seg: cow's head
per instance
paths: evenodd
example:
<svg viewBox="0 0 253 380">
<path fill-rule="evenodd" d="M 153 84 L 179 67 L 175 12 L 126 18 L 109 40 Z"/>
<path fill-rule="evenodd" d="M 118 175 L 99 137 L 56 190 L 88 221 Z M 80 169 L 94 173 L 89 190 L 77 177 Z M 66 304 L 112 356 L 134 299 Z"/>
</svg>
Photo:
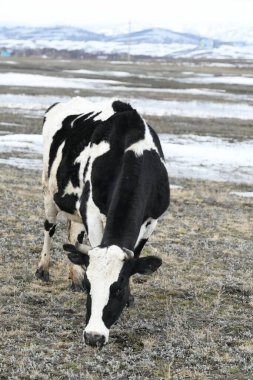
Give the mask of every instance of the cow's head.
<svg viewBox="0 0 253 380">
<path fill-rule="evenodd" d="M 132 275 L 137 273 L 142 274 L 150 274 L 157 270 L 162 262 L 160 258 L 154 256 L 150 256 L 141 258 L 134 258 L 133 252 L 115 245 L 107 247 L 98 247 L 91 249 L 86 252 L 82 249 L 82 253 L 77 247 L 69 244 L 65 244 L 64 249 L 69 252 L 68 257 L 72 263 L 86 267 L 86 272 L 83 281 L 84 287 L 87 291 L 86 318 L 86 327 L 84 331 L 84 339 L 86 343 L 95 346 L 101 346 L 108 341 L 110 328 L 118 319 L 129 299 L 129 280 Z"/>
</svg>

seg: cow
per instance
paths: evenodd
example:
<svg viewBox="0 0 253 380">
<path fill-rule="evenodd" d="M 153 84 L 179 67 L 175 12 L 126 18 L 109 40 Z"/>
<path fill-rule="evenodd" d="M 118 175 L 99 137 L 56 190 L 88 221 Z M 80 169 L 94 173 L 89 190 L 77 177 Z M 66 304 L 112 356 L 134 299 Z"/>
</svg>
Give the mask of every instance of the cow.
<svg viewBox="0 0 253 380">
<path fill-rule="evenodd" d="M 69 235 L 70 243 L 63 246 L 72 264 L 71 275 L 73 288 L 81 287 L 87 291 L 86 312 L 86 326 L 83 334 L 85 342 L 92 346 L 102 346 L 108 342 L 110 327 L 117 321 L 125 306 L 131 304 L 133 298 L 130 292 L 130 277 L 135 274 L 151 274 L 159 268 L 162 262 L 159 257 L 151 256 L 140 257 L 140 253 L 156 226 L 158 218 L 168 209 L 170 197 L 168 176 L 159 139 L 155 132 L 132 106 L 119 100 L 112 100 L 102 108 L 80 97 L 74 97 L 70 101 L 52 105 L 45 114 L 43 129 L 43 173 L 42 177 L 46 218 L 44 226 L 44 243 L 36 276 L 45 281 L 49 281 L 49 266 L 51 241 L 55 231 L 57 213 L 62 211 L 70 222 Z M 85 233 L 90 245 L 83 244 Z"/>
</svg>

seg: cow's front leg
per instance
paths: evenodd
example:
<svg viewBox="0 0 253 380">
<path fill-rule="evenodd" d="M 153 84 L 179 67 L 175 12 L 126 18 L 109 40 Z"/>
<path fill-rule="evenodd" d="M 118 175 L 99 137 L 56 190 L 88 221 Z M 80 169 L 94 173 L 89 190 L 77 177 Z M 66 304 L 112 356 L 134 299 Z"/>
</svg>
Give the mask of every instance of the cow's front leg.
<svg viewBox="0 0 253 380">
<path fill-rule="evenodd" d="M 76 291 L 82 291 L 84 290 L 83 286 L 83 282 L 85 271 L 83 267 L 79 265 L 71 264 L 69 274 L 69 278 L 71 281 L 71 290 Z M 70 243 L 74 245 L 75 245 L 77 241 L 79 244 L 82 244 L 84 238 L 85 232 L 84 225 L 82 224 L 71 221 L 69 221 L 68 234 L 68 239 Z"/>
<path fill-rule="evenodd" d="M 46 191 L 44 196 L 44 200 L 46 219 L 44 225 L 44 241 L 43 248 L 41 254 L 41 258 L 36 273 L 36 277 L 46 282 L 50 281 L 49 280 L 49 274 L 50 256 L 51 244 L 52 238 L 55 232 L 56 224 L 56 219 L 58 211 L 54 202 L 50 194 Z"/>
</svg>

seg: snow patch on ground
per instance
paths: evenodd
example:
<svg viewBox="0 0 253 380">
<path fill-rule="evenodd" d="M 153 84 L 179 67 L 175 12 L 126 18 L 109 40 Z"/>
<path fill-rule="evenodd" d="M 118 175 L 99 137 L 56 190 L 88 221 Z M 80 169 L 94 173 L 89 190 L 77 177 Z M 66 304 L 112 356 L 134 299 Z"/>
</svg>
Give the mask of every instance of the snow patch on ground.
<svg viewBox="0 0 253 380">
<path fill-rule="evenodd" d="M 27 152 L 41 154 L 42 152 L 42 137 L 41 135 L 31 134 L 16 134 L 12 135 L 8 135 L 2 136 L 0 138 L 0 153 L 10 153 L 15 151 L 16 152 Z"/>
<path fill-rule="evenodd" d="M 42 170 L 42 160 L 40 159 L 36 159 L 28 158 L 30 159 L 25 158 L 9 157 L 11 158 L 3 159 L 0 158 L 0 164 L 2 164 L 12 166 L 21 169 L 40 170 Z"/>
<path fill-rule="evenodd" d="M 66 88 L 95 89 L 99 89 L 108 88 L 108 85 L 113 85 L 122 84 L 122 82 L 118 82 L 113 80 L 93 79 L 79 78 L 65 78 L 49 76 L 40 75 L 8 72 L 9 73 L 0 73 L 0 85 L 5 86 L 11 86 L 34 87 L 41 87 L 62 88 Z"/>
<path fill-rule="evenodd" d="M 183 135 L 179 136 L 177 135 L 161 134 L 160 138 L 165 157 L 167 169 L 171 177 L 186 178 L 192 178 L 208 180 L 253 184 L 253 140 L 249 140 L 242 142 L 230 142 L 224 139 L 205 136 Z M 0 136 L 0 153 L 7 153 L 8 157 L 1 158 L 0 164 L 6 164 L 24 168 L 40 170 L 42 166 L 42 159 L 38 159 L 38 155 L 42 157 L 42 136 L 38 135 L 20 135 L 12 135 Z M 14 156 L 18 154 L 19 158 Z M 23 153 L 24 157 L 20 157 Z"/>
<path fill-rule="evenodd" d="M 180 101 L 158 100 L 139 98 L 128 98 L 120 97 L 120 99 L 129 103 L 141 113 L 146 115 L 165 116 L 179 116 L 199 118 L 232 118 L 253 120 L 253 106 L 243 103 L 231 103 L 193 100 L 187 101 Z M 43 96 L 19 95 L 10 94 L 0 95 L 0 107 L 12 109 L 17 109 L 31 112 L 44 111 L 51 105 L 57 102 L 68 101 L 71 97 Z M 102 102 L 109 101 L 112 97 L 96 97 L 87 97 L 87 99 L 97 104 Z"/>
<path fill-rule="evenodd" d="M 253 184 L 253 140 L 249 140 L 242 142 L 231 143 L 227 140 L 219 138 L 205 136 L 181 135 L 182 136 L 162 134 L 160 137 L 165 157 L 167 167 L 169 174 L 173 177 L 192 178 L 219 181 L 226 181 Z"/>
<path fill-rule="evenodd" d="M 129 72 L 119 71 L 99 71 L 83 69 L 79 69 L 77 70 L 64 70 L 64 72 L 74 73 L 86 75 L 107 76 L 124 77 L 128 77 L 132 76 Z"/>
<path fill-rule="evenodd" d="M 215 83 L 228 84 L 237 84 L 241 85 L 252 86 L 253 84 L 253 77 L 245 76 L 221 76 L 205 75 L 207 76 L 196 77 L 184 78 L 182 79 L 178 78 L 174 79 L 179 82 L 188 83 L 198 83 L 211 84 Z"/>
<path fill-rule="evenodd" d="M 170 189 L 175 189 L 176 190 L 183 189 L 183 186 L 170 184 Z"/>
<path fill-rule="evenodd" d="M 242 197 L 246 197 L 253 198 L 253 192 L 230 192 L 231 195 L 234 195 Z"/>
<path fill-rule="evenodd" d="M 68 101 L 71 97 L 63 96 L 52 96 L 48 95 L 44 96 L 37 96 L 21 94 L 15 95 L 17 94 L 13 94 L 7 93 L 9 94 L 0 94 L 0 108 L 11 108 L 9 109 L 17 108 L 27 110 L 42 110 L 46 111 L 47 108 L 54 103 Z"/>
</svg>

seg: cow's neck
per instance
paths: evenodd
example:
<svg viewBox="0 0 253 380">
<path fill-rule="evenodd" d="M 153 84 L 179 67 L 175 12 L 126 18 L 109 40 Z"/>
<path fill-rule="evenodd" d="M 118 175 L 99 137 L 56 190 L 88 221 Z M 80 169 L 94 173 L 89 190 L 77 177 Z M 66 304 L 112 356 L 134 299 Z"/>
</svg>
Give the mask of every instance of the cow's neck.
<svg viewBox="0 0 253 380">
<path fill-rule="evenodd" d="M 133 250 L 139 235 L 141 226 L 145 216 L 145 192 L 143 187 L 145 184 L 141 181 L 139 176 L 130 180 L 128 176 L 127 180 L 120 180 L 112 196 L 112 200 L 108 211 L 106 225 L 102 241 L 102 245 L 108 246 L 111 245 L 116 245 Z"/>
</svg>

